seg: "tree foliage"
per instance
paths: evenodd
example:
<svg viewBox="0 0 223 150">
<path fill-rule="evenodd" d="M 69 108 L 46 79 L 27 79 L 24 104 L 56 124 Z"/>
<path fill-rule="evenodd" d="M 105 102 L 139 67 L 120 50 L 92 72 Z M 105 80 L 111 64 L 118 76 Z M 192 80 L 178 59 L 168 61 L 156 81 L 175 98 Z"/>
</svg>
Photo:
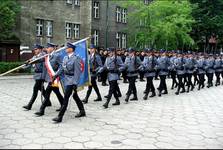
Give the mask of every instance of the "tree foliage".
<svg viewBox="0 0 223 150">
<path fill-rule="evenodd" d="M 0 40 L 8 39 L 12 37 L 13 35 L 12 31 L 15 26 L 16 18 L 17 13 L 19 12 L 20 8 L 18 4 L 15 0 L 0 0 L 1 1 L 0 4 Z"/>
<path fill-rule="evenodd" d="M 129 14 L 128 23 L 129 23 L 128 27 L 128 31 L 129 35 L 128 38 L 130 46 L 138 47 L 142 47 L 146 46 L 150 47 L 159 48 L 157 49 L 164 48 L 169 50 L 174 49 L 187 47 L 191 47 L 194 43 L 193 39 L 190 37 L 190 33 L 192 30 L 192 25 L 194 22 L 192 15 L 192 7 L 189 1 L 185 0 L 183 1 L 169 0 L 161 1 L 157 0 L 152 2 L 148 5 L 144 5 L 144 3 L 140 1 L 127 1 L 124 5 L 131 8 L 132 10 Z"/>
<path fill-rule="evenodd" d="M 194 5 L 193 12 L 193 17 L 194 17 L 196 22 L 195 23 L 193 26 L 193 31 L 192 36 L 195 40 L 197 44 L 201 43 L 205 43 L 207 47 L 208 45 L 208 41 L 211 35 L 214 34 L 218 37 L 218 42 L 219 42 L 223 43 L 223 1 L 221 0 L 216 0 L 212 1 L 208 0 L 190 0 L 193 5 Z M 203 41 L 202 38 L 202 37 L 204 37 Z"/>
</svg>

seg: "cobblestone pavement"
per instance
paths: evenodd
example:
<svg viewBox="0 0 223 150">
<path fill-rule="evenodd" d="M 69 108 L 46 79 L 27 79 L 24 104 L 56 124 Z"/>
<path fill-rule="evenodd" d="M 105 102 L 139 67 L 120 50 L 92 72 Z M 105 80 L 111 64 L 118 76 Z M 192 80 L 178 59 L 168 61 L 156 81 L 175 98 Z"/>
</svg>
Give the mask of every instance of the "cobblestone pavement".
<svg viewBox="0 0 223 150">
<path fill-rule="evenodd" d="M 161 97 L 155 97 L 146 101 L 142 100 L 145 82 L 137 82 L 139 101 L 135 102 L 124 103 L 124 97 L 121 97 L 121 106 L 110 106 L 105 110 L 102 106 L 104 102 L 93 102 L 93 99 L 97 97 L 93 91 L 90 101 L 86 106 L 87 117 L 79 119 L 73 118 L 77 112 L 77 108 L 73 100 L 70 101 L 68 110 L 61 124 L 55 124 L 50 120 L 58 114 L 54 110 L 60 106 L 53 93 L 51 99 L 53 106 L 46 109 L 46 115 L 42 117 L 36 117 L 34 114 L 39 108 L 41 101 L 39 96 L 31 111 L 24 111 L 22 108 L 30 99 L 32 92 L 33 81 L 30 76 L 26 77 L 5 77 L 2 81 L 0 78 L 0 99 L 1 103 L 0 116 L 0 148 L 118 148 L 122 149 L 131 148 L 223 148 L 223 86 L 215 87 L 199 91 L 195 90 L 193 92 L 182 94 L 178 96 L 174 95 L 175 90 L 169 90 L 169 94 Z M 124 84 L 119 81 L 123 96 L 127 89 L 128 84 Z M 100 90 L 103 96 L 107 94 L 108 88 L 100 86 Z M 84 99 L 86 89 L 79 93 L 80 97 Z M 168 86 L 170 89 L 170 80 L 168 80 Z M 156 88 L 159 81 L 155 81 Z"/>
</svg>

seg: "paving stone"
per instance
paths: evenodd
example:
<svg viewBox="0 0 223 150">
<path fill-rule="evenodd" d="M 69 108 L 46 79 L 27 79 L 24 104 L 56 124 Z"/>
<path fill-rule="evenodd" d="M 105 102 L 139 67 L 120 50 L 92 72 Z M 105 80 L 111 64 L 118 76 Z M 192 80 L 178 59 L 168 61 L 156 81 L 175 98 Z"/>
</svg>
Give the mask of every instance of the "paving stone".
<svg viewBox="0 0 223 150">
<path fill-rule="evenodd" d="M 66 149 L 71 148 L 75 149 L 90 148 L 104 148 L 111 149 L 116 148 L 120 149 L 165 148 L 177 148 L 182 149 L 195 148 L 209 149 L 218 148 L 223 148 L 223 130 L 222 126 L 223 120 L 222 108 L 223 104 L 222 97 L 223 86 L 209 88 L 205 88 L 199 91 L 191 92 L 187 94 L 181 94 L 178 96 L 174 95 L 175 90 L 169 90 L 171 84 L 171 80 L 167 79 L 167 84 L 168 88 L 169 94 L 161 97 L 155 97 L 145 101 L 141 100 L 143 96 L 143 90 L 145 87 L 146 82 L 137 82 L 138 96 L 140 100 L 136 102 L 131 102 L 127 105 L 122 103 L 125 97 L 120 98 L 121 102 L 120 106 L 114 107 L 110 105 L 109 109 L 102 109 L 103 102 L 95 103 L 91 101 L 86 106 L 87 117 L 79 119 L 74 118 L 74 114 L 78 111 L 74 101 L 70 101 L 64 120 L 61 124 L 55 124 L 50 120 L 58 114 L 54 110 L 60 106 L 55 95 L 51 95 L 53 106 L 46 109 L 46 114 L 42 117 L 35 117 L 34 112 L 38 110 L 41 103 L 39 95 L 31 111 L 23 111 L 22 106 L 25 105 L 30 98 L 34 82 L 31 76 L 28 78 L 23 78 L 17 77 L 17 80 L 10 80 L 9 76 L 5 80 L 1 80 L 0 89 L 1 108 L 0 113 L 0 148 L 11 149 L 29 148 L 48 149 Z M 124 84 L 119 81 L 120 88 L 123 94 L 127 91 L 128 84 Z M 106 95 L 109 87 L 102 87 L 99 83 L 99 87 L 102 96 Z M 81 98 L 85 97 L 87 88 L 78 93 Z M 154 83 L 157 88 L 159 84 L 159 81 L 155 80 Z M 92 99 L 97 98 L 94 92 L 91 96 Z"/>
</svg>

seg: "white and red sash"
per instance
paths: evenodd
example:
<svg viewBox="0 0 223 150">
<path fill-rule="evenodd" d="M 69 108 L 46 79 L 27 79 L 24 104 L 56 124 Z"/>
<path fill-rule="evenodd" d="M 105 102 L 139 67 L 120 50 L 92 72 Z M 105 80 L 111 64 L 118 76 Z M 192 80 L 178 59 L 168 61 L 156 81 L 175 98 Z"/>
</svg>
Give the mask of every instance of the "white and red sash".
<svg viewBox="0 0 223 150">
<path fill-rule="evenodd" d="M 52 79 L 54 75 L 55 77 L 55 72 L 52 67 L 49 60 L 50 58 L 49 59 L 50 56 L 49 55 L 45 57 L 45 64 L 46 68 L 52 82 Z M 55 81 L 54 79 L 54 82 L 52 84 L 53 87 L 59 87 L 59 76 L 58 79 L 57 77 Z"/>
</svg>

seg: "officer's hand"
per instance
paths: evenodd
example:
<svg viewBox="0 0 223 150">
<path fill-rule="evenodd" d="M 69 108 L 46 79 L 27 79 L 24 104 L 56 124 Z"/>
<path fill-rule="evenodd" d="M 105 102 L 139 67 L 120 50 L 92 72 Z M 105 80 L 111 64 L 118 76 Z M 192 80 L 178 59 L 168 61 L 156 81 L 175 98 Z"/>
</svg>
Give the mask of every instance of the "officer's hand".
<svg viewBox="0 0 223 150">
<path fill-rule="evenodd" d="M 31 61 L 32 60 L 27 60 L 26 62 L 25 60 L 25 65 L 29 65 Z"/>
</svg>

